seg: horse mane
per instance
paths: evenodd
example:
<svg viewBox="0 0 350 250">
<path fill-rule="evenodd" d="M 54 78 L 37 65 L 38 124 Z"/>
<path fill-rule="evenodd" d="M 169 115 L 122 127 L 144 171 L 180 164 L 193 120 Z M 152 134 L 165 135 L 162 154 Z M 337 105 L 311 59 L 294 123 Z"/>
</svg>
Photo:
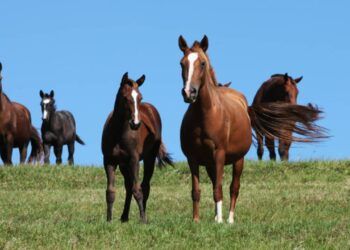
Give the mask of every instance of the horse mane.
<svg viewBox="0 0 350 250">
<path fill-rule="evenodd" d="M 11 103 L 12 102 L 9 98 L 5 93 L 2 93 L 2 94 L 6 99 L 7 101 Z"/>
</svg>

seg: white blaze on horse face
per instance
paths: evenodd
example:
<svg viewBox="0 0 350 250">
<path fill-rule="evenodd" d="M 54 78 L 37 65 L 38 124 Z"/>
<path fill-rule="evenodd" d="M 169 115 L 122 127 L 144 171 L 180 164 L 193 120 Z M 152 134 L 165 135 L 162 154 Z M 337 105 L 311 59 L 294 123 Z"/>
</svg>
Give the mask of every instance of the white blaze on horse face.
<svg viewBox="0 0 350 250">
<path fill-rule="evenodd" d="M 194 63 L 198 58 L 198 53 L 194 52 L 192 53 L 190 53 L 187 58 L 189 62 L 189 64 L 188 77 L 186 82 L 185 91 L 188 96 L 190 96 L 191 91 L 191 82 L 194 70 Z"/>
<path fill-rule="evenodd" d="M 222 215 L 222 201 L 220 201 L 216 203 L 216 212 L 215 221 L 219 223 L 222 223 L 223 222 Z"/>
<path fill-rule="evenodd" d="M 136 90 L 133 89 L 131 93 L 131 95 L 134 101 L 134 122 L 135 124 L 139 124 L 140 123 L 139 116 L 138 106 L 137 99 L 138 94 Z"/>
<path fill-rule="evenodd" d="M 46 98 L 44 99 L 43 100 L 44 107 L 43 110 L 43 114 L 42 119 L 44 119 L 44 120 L 48 118 L 47 103 L 48 105 L 51 101 L 50 99 Z"/>
</svg>

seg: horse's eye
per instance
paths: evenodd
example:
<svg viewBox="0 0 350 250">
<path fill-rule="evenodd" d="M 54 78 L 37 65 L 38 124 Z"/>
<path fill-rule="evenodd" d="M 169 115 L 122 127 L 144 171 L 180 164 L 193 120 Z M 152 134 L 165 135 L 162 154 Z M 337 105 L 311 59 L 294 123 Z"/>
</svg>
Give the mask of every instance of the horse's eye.
<svg viewBox="0 0 350 250">
<path fill-rule="evenodd" d="M 204 68 L 206 64 L 205 62 L 201 62 L 201 67 Z"/>
</svg>

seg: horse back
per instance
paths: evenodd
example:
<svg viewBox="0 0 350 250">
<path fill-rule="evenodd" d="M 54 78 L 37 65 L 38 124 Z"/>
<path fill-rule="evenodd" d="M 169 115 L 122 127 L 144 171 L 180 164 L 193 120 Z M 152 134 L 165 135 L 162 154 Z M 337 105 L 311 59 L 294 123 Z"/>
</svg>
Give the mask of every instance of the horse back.
<svg viewBox="0 0 350 250">
<path fill-rule="evenodd" d="M 277 102 L 283 102 L 290 103 L 291 101 L 289 98 L 289 94 L 287 90 L 286 90 L 284 86 L 285 82 L 282 77 L 271 77 L 271 78 L 264 82 L 263 83 L 257 91 L 255 96 L 253 100 L 253 105 L 258 105 L 262 103 Z"/>
</svg>

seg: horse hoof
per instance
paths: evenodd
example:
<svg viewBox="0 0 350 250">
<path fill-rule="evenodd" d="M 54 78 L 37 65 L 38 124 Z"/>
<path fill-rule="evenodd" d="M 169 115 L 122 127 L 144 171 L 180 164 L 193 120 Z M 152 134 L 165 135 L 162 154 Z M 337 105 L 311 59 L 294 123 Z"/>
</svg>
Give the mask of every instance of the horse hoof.
<svg viewBox="0 0 350 250">
<path fill-rule="evenodd" d="M 199 223 L 200 219 L 199 221 L 199 218 L 193 218 L 193 222 L 198 223 Z"/>
<path fill-rule="evenodd" d="M 219 223 L 223 223 L 223 222 L 222 218 L 218 218 L 218 216 L 215 216 L 215 222 Z"/>
<path fill-rule="evenodd" d="M 125 217 L 122 216 L 120 219 L 121 222 L 124 223 L 128 222 L 129 218 Z"/>
<path fill-rule="evenodd" d="M 228 218 L 227 221 L 229 224 L 234 224 L 234 220 L 230 218 Z"/>
</svg>

